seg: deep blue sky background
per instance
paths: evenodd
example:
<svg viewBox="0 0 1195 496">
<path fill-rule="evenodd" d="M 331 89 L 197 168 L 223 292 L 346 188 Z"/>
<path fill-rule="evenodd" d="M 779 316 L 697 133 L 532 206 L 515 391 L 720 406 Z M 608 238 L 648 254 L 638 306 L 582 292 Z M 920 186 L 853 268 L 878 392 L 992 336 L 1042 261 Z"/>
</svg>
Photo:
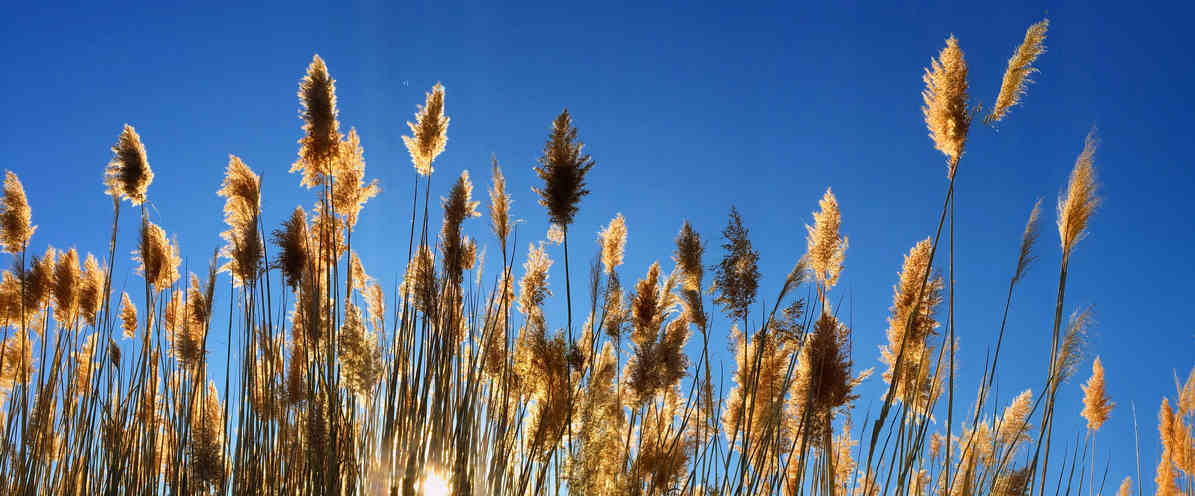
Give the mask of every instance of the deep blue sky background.
<svg viewBox="0 0 1195 496">
<path fill-rule="evenodd" d="M 1134 472 L 1131 403 L 1136 403 L 1148 492 L 1158 451 L 1156 417 L 1159 402 L 1195 364 L 1195 336 L 1187 314 L 1194 277 L 1189 199 L 1195 188 L 1189 152 L 1195 78 L 1188 24 L 1191 6 L 1117 7 L 1080 2 L 1021 5 L 822 6 L 730 4 L 723 7 L 444 4 L 394 5 L 381 3 L 234 7 L 97 6 L 87 9 L 10 5 L 3 26 L 6 60 L 0 102 L 6 110 L 0 153 L 23 181 L 39 228 L 31 246 L 39 253 L 49 244 L 105 254 L 111 207 L 99 181 L 122 123 L 132 123 L 145 141 L 156 178 L 150 190 L 153 220 L 177 236 L 191 270 L 200 273 L 220 242 L 222 200 L 215 195 L 231 152 L 262 174 L 266 226 L 277 226 L 296 205 L 315 201 L 287 170 L 296 156 L 300 127 L 296 86 L 314 52 L 324 57 L 337 84 L 342 128 L 357 127 L 366 151 L 368 177 L 379 177 L 385 192 L 367 205 L 354 240 L 370 273 L 391 285 L 406 255 L 393 247 L 406 237 L 413 172 L 400 138 L 425 92 L 439 80 L 446 86 L 450 141 L 433 177 L 433 197 L 442 195 L 462 168 L 472 172 L 478 197 L 484 198 L 491 152 L 503 164 L 519 219 L 520 263 L 528 241 L 542 238 L 548 224 L 529 187 L 538 182 L 531 171 L 554 116 L 567 105 L 596 164 L 572 232 L 578 268 L 594 253 L 590 237 L 619 211 L 627 217 L 630 237 L 623 280 L 636 280 L 655 259 L 669 268 L 672 237 L 687 217 L 708 241 L 707 264 L 721 256 L 716 240 L 731 203 L 739 206 L 762 257 L 762 298 L 770 303 L 781 280 L 804 250 L 804 225 L 828 185 L 839 198 L 850 243 L 843 279 L 835 292 L 854 331 L 858 367 L 876 366 L 901 257 L 916 241 L 932 234 L 946 185 L 944 161 L 928 140 L 919 107 L 922 71 L 952 32 L 966 52 L 974 101 L 991 104 L 1007 60 L 1029 24 L 1048 16 L 1052 21 L 1036 84 L 997 132 L 976 124 L 959 173 L 957 255 L 960 409 L 969 406 L 995 333 L 1024 220 L 1037 197 L 1045 197 L 1040 257 L 1015 297 L 999 379 L 1000 405 L 1028 386 L 1039 392 L 1047 359 L 1059 260 L 1053 206 L 1090 127 L 1097 125 L 1102 145 L 1095 160 L 1104 200 L 1071 264 L 1065 312 L 1093 304 L 1098 325 L 1089 340 L 1089 354 L 1102 356 L 1115 409 L 1098 439 L 1099 458 L 1112 455 L 1109 485 Z M 1088 363 L 1060 393 L 1057 440 L 1066 441 L 1081 427 L 1079 385 L 1091 371 Z M 125 206 L 115 281 L 116 289 L 141 287 L 128 255 L 135 245 L 135 212 Z M 468 222 L 466 230 L 490 244 L 488 271 L 494 271 L 495 248 L 486 218 Z M 727 368 L 726 321 L 715 317 L 714 348 Z M 860 408 L 873 407 L 884 386 L 877 377 L 864 386 Z M 563 254 L 554 247 L 553 290 L 563 298 Z M 213 336 L 213 350 L 224 349 L 223 336 Z"/>
</svg>

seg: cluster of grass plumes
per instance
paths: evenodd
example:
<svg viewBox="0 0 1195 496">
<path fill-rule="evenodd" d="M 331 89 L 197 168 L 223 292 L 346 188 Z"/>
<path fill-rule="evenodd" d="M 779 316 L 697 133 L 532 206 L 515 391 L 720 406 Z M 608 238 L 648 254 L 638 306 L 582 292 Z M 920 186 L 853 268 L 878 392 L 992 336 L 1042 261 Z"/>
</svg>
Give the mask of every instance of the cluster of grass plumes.
<svg viewBox="0 0 1195 496">
<path fill-rule="evenodd" d="M 954 185 L 976 105 L 968 101 L 968 70 L 958 40 L 952 37 L 926 71 L 923 114 L 934 147 L 946 155 L 950 172 L 939 222 L 905 254 L 894 288 L 885 342 L 878 354 L 886 391 L 877 410 L 858 420 L 859 385 L 872 375 L 852 346 L 856 333 L 834 304 L 845 266 L 849 206 L 826 189 L 807 228 L 806 252 L 786 254 L 794 265 L 775 295 L 761 295 L 760 257 L 743 216 L 732 207 L 715 255 L 689 221 L 681 222 L 670 264 L 657 262 L 625 288 L 620 273 L 633 220 L 616 213 L 601 230 L 574 309 L 568 239 L 594 165 L 567 110 L 554 119 L 535 172 L 544 184 L 535 190 L 553 228 L 521 257 L 512 202 L 497 158 L 492 158 L 488 206 L 474 200 L 472 176 L 463 170 L 443 194 L 441 230 L 435 233 L 431 177 L 448 140 L 444 86 L 432 87 L 404 139 L 414 170 L 405 272 L 397 282 L 372 277 L 352 243 L 359 219 L 382 190 L 366 174 L 364 145 L 355 128 L 342 135 L 333 78 L 323 60 L 315 56 L 298 86 L 303 134 L 293 171 L 315 201 L 279 219 L 263 218 L 261 175 L 232 155 L 219 190 L 227 226 L 204 274 L 188 274 L 179 245 L 146 207 L 153 175 L 140 136 L 126 124 L 102 178 L 115 210 L 107 258 L 52 248 L 32 251 L 33 214 L 16 173 L 7 172 L 0 204 L 0 239 L 14 266 L 0 278 L 0 470 L 0 494 L 440 494 L 433 487 L 456 494 L 715 495 L 755 494 L 952 496 L 1103 492 L 1094 467 L 1074 453 L 1050 459 L 1057 393 L 1083 362 L 1084 333 L 1093 320 L 1085 308 L 1063 321 L 1068 265 L 1098 203 L 1094 138 L 1090 135 L 1057 206 L 1061 268 L 1044 388 L 1001 399 L 995 394 L 1004 320 L 971 409 L 956 408 L 953 278 Z M 1193 371 L 1172 403 L 1163 399 L 1159 420 L 1164 450 L 1156 475 L 1159 495 L 1195 494 L 1195 378 Z M 988 121 L 1002 121 L 1023 98 L 1045 38 L 1046 21 L 1033 25 L 1010 61 Z M 1088 446 L 1115 411 L 1098 358 L 1083 391 Z M 1042 212 L 1036 203 L 1017 249 L 1003 317 L 1034 259 Z M 110 288 L 118 244 L 132 244 L 143 287 L 115 295 Z M 138 239 L 117 239 L 122 197 L 140 210 Z M 734 354 L 727 378 L 716 375 L 709 344 L 729 336 Z M 484 211 L 492 239 L 464 235 Z M 487 272 L 483 266 L 487 240 L 501 259 Z M 230 309 L 226 326 L 214 323 L 217 308 Z M 1125 478 L 1118 494 L 1131 495 L 1132 480 Z"/>
</svg>

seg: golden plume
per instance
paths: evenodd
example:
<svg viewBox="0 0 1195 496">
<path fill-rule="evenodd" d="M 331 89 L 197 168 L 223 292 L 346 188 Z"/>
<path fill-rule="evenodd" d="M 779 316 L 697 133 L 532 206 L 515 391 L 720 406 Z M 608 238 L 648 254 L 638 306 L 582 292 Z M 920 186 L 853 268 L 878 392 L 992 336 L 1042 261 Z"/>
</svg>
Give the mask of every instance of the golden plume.
<svg viewBox="0 0 1195 496">
<path fill-rule="evenodd" d="M 1099 357 L 1096 357 L 1092 364 L 1092 374 L 1087 383 L 1081 386 L 1084 392 L 1082 417 L 1087 420 L 1088 429 L 1094 432 L 1098 431 L 1108 417 L 1115 403 L 1109 401 L 1106 395 L 1104 376 L 1104 369 Z"/>
<path fill-rule="evenodd" d="M 89 253 L 86 257 L 82 279 L 82 285 L 79 291 L 79 307 L 86 322 L 90 325 L 94 326 L 105 295 L 103 295 L 105 278 L 105 274 L 93 255 Z"/>
<path fill-rule="evenodd" d="M 130 339 L 134 337 L 138 326 L 137 313 L 136 308 L 133 304 L 127 292 L 123 292 L 121 300 L 120 318 L 123 335 L 126 339 Z"/>
<path fill-rule="evenodd" d="M 93 362 L 96 340 L 97 335 L 93 332 L 79 347 L 79 351 L 74 354 L 76 362 L 74 381 L 74 391 L 77 396 L 81 397 L 87 394 L 90 390 L 93 367 Z"/>
<path fill-rule="evenodd" d="M 1057 210 L 1058 218 L 1057 222 L 1064 258 L 1068 258 L 1075 244 L 1085 236 L 1087 224 L 1092 214 L 1101 201 L 1096 194 L 1097 187 L 1094 166 L 1094 156 L 1097 145 L 1093 129 L 1086 137 L 1083 150 L 1077 158 L 1069 180 L 1066 192 L 1059 197 Z"/>
<path fill-rule="evenodd" d="M 148 163 L 145 149 L 138 134 L 132 126 L 125 124 L 116 144 L 111 149 L 114 155 L 106 167 L 104 182 L 107 188 L 105 193 L 114 197 L 121 197 L 130 201 L 134 205 L 141 205 L 146 199 L 146 191 L 154 178 L 154 174 Z"/>
<path fill-rule="evenodd" d="M 534 244 L 530 244 L 526 261 L 523 266 L 524 274 L 519 283 L 520 291 L 517 302 L 519 311 L 525 315 L 529 315 L 541 306 L 546 296 L 553 294 L 548 288 L 548 271 L 553 262 L 547 255 L 541 242 L 538 249 Z"/>
<path fill-rule="evenodd" d="M 135 254 L 134 261 L 139 263 L 138 272 L 144 276 L 146 280 L 158 290 L 169 288 L 179 278 L 178 267 L 181 262 L 176 247 L 172 242 L 168 241 L 164 230 L 146 219 L 142 224 L 139 247 Z"/>
<path fill-rule="evenodd" d="M 258 228 L 258 220 L 260 213 L 260 178 L 236 156 L 230 155 L 226 173 L 222 186 L 217 192 L 218 196 L 226 198 L 224 209 L 224 221 L 230 227 L 219 235 L 227 243 L 220 249 L 220 256 L 228 260 L 218 271 L 230 273 L 235 286 L 241 286 L 256 280 L 264 250 Z"/>
<path fill-rule="evenodd" d="M 1126 476 L 1122 481 L 1117 492 L 1117 496 L 1131 496 L 1132 482 L 1131 477 Z"/>
<path fill-rule="evenodd" d="M 553 129 L 544 146 L 543 154 L 539 159 L 539 166 L 532 168 L 545 183 L 543 188 L 532 188 L 540 197 L 539 204 L 545 207 L 548 211 L 550 221 L 566 228 L 571 224 L 576 213 L 581 199 L 590 192 L 585 188 L 585 176 L 595 164 L 589 155 L 582 152 L 584 144 L 577 139 L 577 129 L 573 126 L 570 114 L 566 108 L 553 122 Z"/>
<path fill-rule="evenodd" d="M 374 388 L 380 379 L 383 371 L 381 351 L 374 334 L 365 329 L 361 311 L 356 305 L 350 305 L 345 314 L 345 318 L 338 336 L 338 357 L 341 365 L 340 369 L 341 379 L 348 389 L 366 402 L 372 396 Z"/>
<path fill-rule="evenodd" d="M 3 245 L 3 251 L 14 254 L 21 253 L 30 238 L 36 230 L 36 226 L 31 224 L 31 211 L 21 182 L 16 174 L 10 171 L 6 171 L 3 187 L 3 198 L 0 202 L 0 241 Z"/>
<path fill-rule="evenodd" d="M 24 294 L 24 303 L 27 309 L 36 309 L 47 303 L 48 298 L 54 286 L 54 274 L 57 255 L 54 247 L 48 247 L 41 258 L 33 256 L 29 270 L 24 273 L 20 285 L 15 292 L 19 299 L 23 288 Z"/>
<path fill-rule="evenodd" d="M 943 286 L 941 275 L 926 279 L 926 273 L 930 268 L 931 239 L 926 238 L 915 245 L 905 257 L 898 283 L 894 287 L 893 302 L 888 320 L 888 344 L 881 347 L 881 361 L 889 366 L 882 376 L 886 383 L 895 384 L 895 397 L 907 404 L 926 410 L 934 398 L 930 395 L 935 389 L 937 374 L 930 372 L 932 349 L 928 340 L 937 333 L 938 323 L 934 317 L 937 306 L 941 303 Z M 922 289 L 922 280 L 927 281 Z"/>
<path fill-rule="evenodd" d="M 758 251 L 753 249 L 748 233 L 736 208 L 731 206 L 728 224 L 722 231 L 723 241 L 722 247 L 725 253 L 719 265 L 715 266 L 714 282 L 708 291 L 715 294 L 714 303 L 719 304 L 732 320 L 742 320 L 746 318 L 751 304 L 755 301 L 760 275 L 757 264 L 759 256 Z"/>
<path fill-rule="evenodd" d="M 506 182 L 496 157 L 492 156 L 492 185 L 489 191 L 491 226 L 493 231 L 504 246 L 512 226 L 512 222 L 509 216 L 510 212 L 511 198 L 506 192 Z"/>
<path fill-rule="evenodd" d="M 433 171 L 432 163 L 439 154 L 445 149 L 446 141 L 446 130 L 450 120 L 443 112 L 445 91 L 441 84 L 437 83 L 430 92 L 426 94 L 425 104 L 417 107 L 416 122 L 406 122 L 414 136 L 402 136 L 403 141 L 410 154 L 417 173 L 424 176 L 429 176 Z"/>
<path fill-rule="evenodd" d="M 435 255 L 427 245 L 420 245 L 416 253 L 408 264 L 403 281 L 399 289 L 401 295 L 405 298 L 413 298 L 416 309 L 428 313 L 434 311 L 435 303 L 437 280 L 435 269 Z"/>
<path fill-rule="evenodd" d="M 806 225 L 807 235 L 807 249 L 806 256 L 817 280 L 827 289 L 835 285 L 841 271 L 845 251 L 849 241 L 840 234 L 841 216 L 836 199 L 829 187 L 823 197 L 819 202 L 820 211 L 813 214 L 815 222 L 813 226 Z"/>
<path fill-rule="evenodd" d="M 345 140 L 339 143 L 339 148 L 332 199 L 335 211 L 345 217 L 349 230 L 353 229 L 357 222 L 359 214 L 366 202 L 380 193 L 381 189 L 376 178 L 368 184 L 364 183 L 365 166 L 364 155 L 356 130 L 351 128 Z"/>
<path fill-rule="evenodd" d="M 54 275 L 53 297 L 55 305 L 55 318 L 60 328 L 70 328 L 75 325 L 75 321 L 79 314 L 79 290 L 81 286 L 82 275 L 79 268 L 79 262 L 76 250 L 72 248 L 59 255 Z"/>
<path fill-rule="evenodd" d="M 612 273 L 614 269 L 623 263 L 624 254 L 627 236 L 627 230 L 624 216 L 619 212 L 611 222 L 598 234 L 601 247 L 601 261 L 606 274 Z"/>
<path fill-rule="evenodd" d="M 446 277 L 454 284 L 460 284 L 464 266 L 465 244 L 461 234 L 461 227 L 464 220 L 481 215 L 476 209 L 480 203 L 471 199 L 472 186 L 467 169 L 464 170 L 454 184 L 447 198 L 442 199 L 444 214 L 440 239 L 442 246 L 443 261 Z"/>
<path fill-rule="evenodd" d="M 967 103 L 967 67 L 962 50 L 958 46 L 957 40 L 951 35 L 947 40 L 937 59 L 932 59 L 930 68 L 925 69 L 923 80 L 926 86 L 922 94 L 924 103 L 922 111 L 935 148 L 945 154 L 949 163 L 949 174 L 952 175 L 964 148 L 971 119 L 971 115 Z"/>
<path fill-rule="evenodd" d="M 337 118 L 338 111 L 336 107 L 335 82 L 330 76 L 324 62 L 318 55 L 314 55 L 305 75 L 300 84 L 298 94 L 302 107 L 301 117 L 304 121 L 303 129 L 306 134 L 299 141 L 300 145 L 299 158 L 291 167 L 290 172 L 302 171 L 301 185 L 310 188 L 321 185 L 327 176 L 331 175 L 333 164 L 339 149 L 340 136 Z"/>
<path fill-rule="evenodd" d="M 225 462 L 223 458 L 224 444 L 224 424 L 223 409 L 214 382 L 209 380 L 205 392 L 201 389 L 199 393 L 200 397 L 194 399 L 194 411 L 190 414 L 191 426 L 190 441 L 187 446 L 188 468 L 191 476 L 196 482 L 217 488 L 220 488 L 225 476 Z"/>
<path fill-rule="evenodd" d="M 1049 21 L 1045 19 L 1030 26 L 1027 30 L 1023 41 L 1008 61 L 1008 65 L 1003 77 L 1001 88 L 991 112 L 985 118 L 985 122 L 992 123 L 1002 120 L 1011 108 L 1020 102 L 1026 91 L 1028 84 L 1032 82 L 1031 75 L 1039 70 L 1031 65 L 1045 51 L 1044 42 Z"/>
<path fill-rule="evenodd" d="M 996 435 L 997 441 L 1005 445 L 1016 445 L 1029 439 L 1028 430 L 1030 426 L 1027 420 L 1031 412 L 1032 391 L 1028 389 L 1019 395 L 1006 407 L 1000 420 Z"/>
</svg>

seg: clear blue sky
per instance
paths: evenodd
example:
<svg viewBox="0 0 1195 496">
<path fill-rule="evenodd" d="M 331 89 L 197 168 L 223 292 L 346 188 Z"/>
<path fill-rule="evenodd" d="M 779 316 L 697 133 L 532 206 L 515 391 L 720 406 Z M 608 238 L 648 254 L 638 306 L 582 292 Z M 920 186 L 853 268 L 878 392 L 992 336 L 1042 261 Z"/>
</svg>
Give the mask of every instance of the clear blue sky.
<svg viewBox="0 0 1195 496">
<path fill-rule="evenodd" d="M 406 256 L 391 243 L 406 237 L 413 172 L 400 138 L 424 92 L 439 80 L 446 86 L 449 142 L 433 177 L 434 196 L 443 194 L 462 168 L 472 171 L 478 196 L 484 196 L 491 152 L 503 163 L 521 223 L 519 256 L 546 231 L 546 217 L 531 192 L 534 166 L 553 117 L 567 105 L 596 164 L 572 232 L 578 262 L 593 255 L 586 238 L 622 211 L 631 231 L 623 281 L 639 278 L 653 260 L 669 263 L 673 235 L 687 217 L 709 242 L 707 264 L 718 260 L 717 237 L 732 202 L 741 210 L 760 253 L 767 301 L 804 248 L 805 225 L 827 185 L 838 195 L 850 244 L 844 276 L 836 291 L 854 328 L 857 366 L 876 366 L 900 258 L 918 240 L 932 233 L 946 184 L 943 158 L 930 144 L 919 108 L 922 70 L 953 32 L 967 55 L 973 99 L 991 104 L 1007 59 L 1029 25 L 1047 16 L 1052 20 L 1037 82 L 997 132 L 976 124 L 959 172 L 957 281 L 962 409 L 969 405 L 995 332 L 1024 219 L 1036 198 L 1046 198 L 1039 258 L 1015 298 L 999 382 L 1000 404 L 1028 386 L 1038 392 L 1046 364 L 1059 258 L 1052 206 L 1092 124 L 1102 140 L 1096 161 L 1104 202 L 1072 261 L 1065 312 L 1093 304 L 1097 323 L 1088 351 L 1104 358 L 1109 394 L 1118 404 L 1098 440 L 1099 457 L 1114 454 L 1108 484 L 1133 474 L 1131 401 L 1137 408 L 1148 489 L 1152 487 L 1158 403 L 1195 364 L 1195 333 L 1187 316 L 1194 273 L 1189 203 L 1195 184 L 1189 152 L 1195 81 L 1186 5 L 1132 7 L 1058 1 L 1043 5 L 801 6 L 730 2 L 727 7 L 548 5 L 501 7 L 479 3 L 312 5 L 288 4 L 259 8 L 96 6 L 90 10 L 10 4 L 3 25 L 6 60 L 0 98 L 7 114 L 0 138 L 0 154 L 24 182 L 39 229 L 32 242 L 38 253 L 48 244 L 105 254 L 111 207 L 99 181 L 112 144 L 126 121 L 139 129 L 157 176 L 149 192 L 155 221 L 177 236 L 191 270 L 201 273 L 223 227 L 217 190 L 230 152 L 264 175 L 264 222 L 276 227 L 296 204 L 311 205 L 314 197 L 288 172 L 301 136 L 296 86 L 313 53 L 324 57 L 337 84 L 342 127 L 357 126 L 367 155 L 367 176 L 380 178 L 385 193 L 368 204 L 354 239 L 369 272 L 390 284 Z M 1089 362 L 1060 393 L 1058 439 L 1067 441 L 1080 426 L 1080 383 L 1091 371 Z M 128 255 L 135 241 L 135 212 L 125 207 L 114 286 L 140 287 Z M 715 319 L 715 346 L 726 367 L 725 323 Z M 494 245 L 483 218 L 465 224 L 470 233 Z M 863 390 L 862 408 L 879 396 L 883 382 L 872 380 Z M 563 297 L 563 263 L 556 263 L 550 282 Z"/>
</svg>

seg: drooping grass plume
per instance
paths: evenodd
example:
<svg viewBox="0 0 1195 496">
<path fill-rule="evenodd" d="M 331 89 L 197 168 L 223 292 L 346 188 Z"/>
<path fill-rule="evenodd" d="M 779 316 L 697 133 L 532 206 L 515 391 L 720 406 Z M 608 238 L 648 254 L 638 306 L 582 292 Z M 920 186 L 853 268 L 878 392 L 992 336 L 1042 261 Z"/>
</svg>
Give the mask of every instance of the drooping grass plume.
<svg viewBox="0 0 1195 496">
<path fill-rule="evenodd" d="M 305 134 L 299 141 L 300 145 L 299 158 L 291 167 L 290 172 L 302 172 L 301 185 L 310 188 L 321 185 L 332 172 L 333 163 L 339 150 L 340 137 L 335 82 L 331 77 L 324 62 L 318 55 L 314 55 L 305 75 L 300 83 L 298 94 L 302 108 L 300 115 L 304 122 L 303 129 Z"/>
<path fill-rule="evenodd" d="M 135 253 L 134 261 L 139 263 L 138 270 L 152 286 L 159 290 L 169 288 L 179 278 L 178 267 L 181 262 L 175 244 L 168 240 L 164 229 L 147 220 L 142 225 L 139 248 Z"/>
<path fill-rule="evenodd" d="M 1030 76 L 1039 70 L 1031 65 L 1045 51 L 1044 42 L 1049 23 L 1048 18 L 1032 25 L 1027 29 L 1024 39 L 1008 62 L 999 93 L 991 111 L 985 118 L 985 122 L 992 123 L 997 122 L 1003 119 L 1012 107 L 1020 103 L 1026 91 L 1029 84 L 1033 82 Z"/>
<path fill-rule="evenodd" d="M 1097 186 L 1094 168 L 1094 157 L 1097 145 L 1093 129 L 1085 139 L 1083 150 L 1077 158 L 1065 192 L 1059 196 L 1057 211 L 1058 217 L 1057 223 L 1064 257 L 1068 257 L 1076 243 L 1084 237 L 1090 217 L 1100 202 L 1097 192 Z"/>
<path fill-rule="evenodd" d="M 446 143 L 446 131 L 450 119 L 444 113 L 444 99 L 445 93 L 442 85 L 438 82 L 426 96 L 425 104 L 420 106 L 416 114 L 416 122 L 406 122 L 413 136 L 402 136 L 403 141 L 410 154 L 417 173 L 424 176 L 429 176 L 433 171 L 432 163 L 438 155 L 444 151 Z"/>
<path fill-rule="evenodd" d="M 1087 428 L 1093 432 L 1097 432 L 1107 419 L 1115 403 L 1109 401 L 1106 395 L 1106 389 L 1104 379 L 1104 369 L 1099 357 L 1096 357 L 1092 364 L 1092 375 L 1082 387 L 1084 393 L 1082 415 L 1087 422 Z"/>
<path fill-rule="evenodd" d="M 1073 375 L 1082 359 L 1083 349 L 1086 344 L 1088 329 L 1092 324 L 1093 317 L 1090 308 L 1086 308 L 1080 311 L 1076 311 L 1071 317 L 1061 344 L 1054 369 L 1058 373 L 1052 386 L 1057 388 L 1059 384 L 1067 381 Z"/>
<path fill-rule="evenodd" d="M 222 185 L 216 194 L 226 199 L 223 211 L 225 223 L 229 228 L 220 234 L 226 244 L 220 249 L 220 256 L 228 260 L 219 268 L 219 272 L 227 272 L 231 275 L 236 286 L 242 286 L 256 279 L 263 254 L 264 249 L 258 228 L 258 218 L 260 214 L 260 177 L 256 174 L 237 157 L 231 154 Z"/>
<path fill-rule="evenodd" d="M 569 112 L 566 108 L 554 121 L 552 131 L 544 146 L 543 153 L 539 160 L 539 166 L 532 168 L 545 184 L 543 188 L 532 188 L 540 197 L 539 203 L 548 210 L 550 221 L 566 228 L 571 225 L 581 199 L 590 192 L 585 187 L 585 177 L 595 164 L 589 154 L 582 153 L 583 143 L 577 139 L 577 130 L 573 125 Z"/>
<path fill-rule="evenodd" d="M 31 222 L 31 211 L 21 182 L 16 174 L 11 171 L 6 171 L 3 187 L 3 198 L 0 202 L 0 241 L 5 252 L 15 254 L 20 254 L 36 229 Z"/>
<path fill-rule="evenodd" d="M 1028 430 L 1031 426 L 1026 422 L 1031 412 L 1032 391 L 1027 389 L 1015 398 L 1005 409 L 997 427 L 996 436 L 997 442 L 1003 445 L 1013 445 L 1029 440 Z"/>
<path fill-rule="evenodd" d="M 619 212 L 598 235 L 601 248 L 601 260 L 605 274 L 611 274 L 616 268 L 622 264 L 625 250 L 627 235 L 627 230 L 624 216 Z"/>
<path fill-rule="evenodd" d="M 824 289 L 829 289 L 836 284 L 841 271 L 845 251 L 848 244 L 848 239 L 840 235 L 841 219 L 837 201 L 831 190 L 827 188 L 826 192 L 819 202 L 820 211 L 813 214 L 815 222 L 813 226 L 806 225 L 807 235 L 807 248 L 806 255 L 810 267 L 815 277 Z"/>
<path fill-rule="evenodd" d="M 129 200 L 132 205 L 141 205 L 146 199 L 146 192 L 154 178 L 154 174 L 147 160 L 147 154 L 138 134 L 132 126 L 125 124 L 116 144 L 111 148 L 113 156 L 106 168 L 104 182 L 107 188 L 105 193 L 111 196 Z"/>
<path fill-rule="evenodd" d="M 1033 248 L 1040 234 L 1040 211 L 1041 201 L 1040 197 L 1035 204 L 1026 223 L 1021 242 L 1016 266 L 1013 278 L 1013 283 L 1019 281 L 1036 257 L 1033 253 Z"/>
<path fill-rule="evenodd" d="M 726 253 L 721 261 L 714 269 L 715 273 L 713 283 L 709 291 L 716 295 L 714 300 L 732 320 L 742 320 L 746 318 L 751 305 L 755 300 L 760 277 L 758 266 L 759 252 L 753 249 L 748 236 L 749 232 L 745 226 L 736 208 L 732 206 L 729 215 L 728 225 L 721 231 L 724 241 L 721 246 Z"/>
<path fill-rule="evenodd" d="M 922 94 L 924 103 L 922 111 L 935 148 L 945 154 L 949 163 L 949 174 L 953 175 L 955 166 L 961 155 L 966 142 L 971 116 L 967 100 L 967 64 L 955 38 L 951 36 L 947 40 L 937 59 L 931 60 L 931 66 L 924 71 L 923 80 L 926 86 Z"/>
</svg>

